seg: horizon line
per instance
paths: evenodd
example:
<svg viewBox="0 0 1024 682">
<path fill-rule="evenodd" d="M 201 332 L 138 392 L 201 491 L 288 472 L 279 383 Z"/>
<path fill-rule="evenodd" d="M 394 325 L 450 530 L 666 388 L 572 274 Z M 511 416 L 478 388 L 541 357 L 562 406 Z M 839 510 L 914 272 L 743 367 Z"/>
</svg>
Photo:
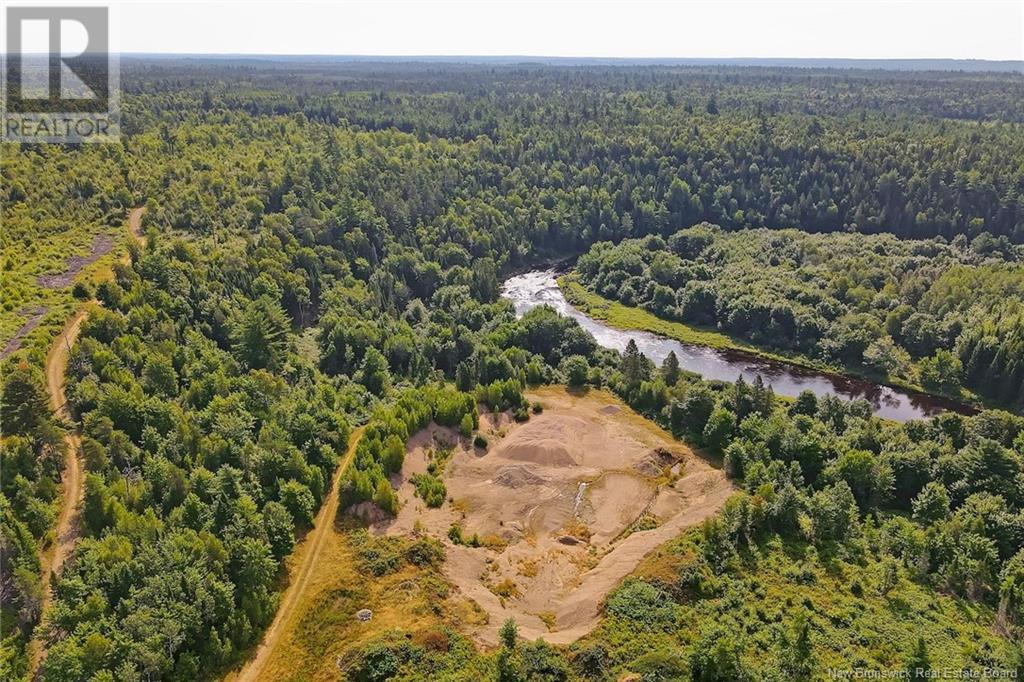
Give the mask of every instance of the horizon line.
<svg viewBox="0 0 1024 682">
<path fill-rule="evenodd" d="M 755 68 L 776 68 L 913 72 L 991 73 L 1024 75 L 1024 59 L 995 59 L 936 57 L 620 57 L 494 54 L 482 55 L 437 54 L 338 54 L 194 52 L 117 52 L 118 58 L 164 60 L 244 60 L 271 63 L 276 62 L 377 63 L 488 64 L 502 66 L 522 65 L 571 66 L 677 66 Z"/>
</svg>

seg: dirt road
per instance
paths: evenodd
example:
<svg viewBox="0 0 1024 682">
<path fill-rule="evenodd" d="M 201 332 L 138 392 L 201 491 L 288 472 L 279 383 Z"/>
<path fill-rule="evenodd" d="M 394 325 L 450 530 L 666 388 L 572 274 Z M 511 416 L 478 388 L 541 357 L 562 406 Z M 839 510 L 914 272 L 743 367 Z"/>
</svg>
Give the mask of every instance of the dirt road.
<svg viewBox="0 0 1024 682">
<path fill-rule="evenodd" d="M 133 239 L 141 245 L 145 241 L 141 231 L 141 220 L 142 216 L 145 212 L 145 207 L 136 207 L 129 212 L 129 231 Z M 122 258 L 122 263 L 127 263 L 129 257 L 126 253 Z"/>
<path fill-rule="evenodd" d="M 291 572 L 289 584 L 282 598 L 273 621 L 265 633 L 254 657 L 247 663 L 236 677 L 227 677 L 234 682 L 254 682 L 259 679 L 293 614 L 294 610 L 306 588 L 325 543 L 325 539 L 336 518 L 339 505 L 338 490 L 341 477 L 354 457 L 356 447 L 365 427 L 359 427 L 350 435 L 349 448 L 336 469 L 331 489 L 314 522 L 314 526 L 294 553 L 295 565 Z"/>
<path fill-rule="evenodd" d="M 55 530 L 55 541 L 42 566 L 43 577 L 48 577 L 51 571 L 58 570 L 69 553 L 77 534 L 75 530 L 78 504 L 82 496 L 82 475 L 79 455 L 80 447 L 80 435 L 72 428 L 65 436 L 67 454 L 62 480 L 64 495 Z M 89 311 L 82 309 L 71 318 L 58 338 L 54 341 L 48 354 L 45 371 L 51 409 L 58 417 L 66 419 L 70 417 L 66 404 L 67 400 L 64 389 L 64 377 L 69 357 L 69 352 Z M 50 589 L 44 589 L 43 610 L 45 611 L 50 599 Z"/>
<path fill-rule="evenodd" d="M 58 573 L 72 550 L 79 534 L 79 508 L 84 492 L 84 480 L 80 455 L 82 439 L 76 429 L 69 429 L 65 436 L 67 454 L 62 480 L 63 497 L 54 533 L 54 543 L 41 552 L 40 561 L 43 589 L 41 604 L 41 612 L 44 618 L 54 597 L 50 589 L 50 574 Z M 59 419 L 70 419 L 65 391 L 65 374 L 71 349 L 94 302 L 90 302 L 82 309 L 75 313 L 52 344 L 47 356 L 45 369 L 46 383 L 50 399 L 50 408 Z M 128 227 L 131 237 L 141 243 L 141 218 L 146 208 L 140 207 L 130 210 Z M 34 641 L 30 644 L 32 669 L 36 670 L 45 653 L 40 642 Z M 127 252 L 120 261 L 127 263 L 129 259 Z"/>
</svg>

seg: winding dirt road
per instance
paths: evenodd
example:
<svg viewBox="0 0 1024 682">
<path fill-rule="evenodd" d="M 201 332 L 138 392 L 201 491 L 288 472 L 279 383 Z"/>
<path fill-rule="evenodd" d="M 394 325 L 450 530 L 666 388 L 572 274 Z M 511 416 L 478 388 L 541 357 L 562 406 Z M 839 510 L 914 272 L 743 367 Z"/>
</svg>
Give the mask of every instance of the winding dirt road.
<svg viewBox="0 0 1024 682">
<path fill-rule="evenodd" d="M 58 571 L 72 548 L 77 534 L 77 509 L 83 493 L 81 463 L 79 455 L 81 440 L 76 430 L 70 428 L 65 436 L 67 454 L 62 480 L 64 495 L 55 530 L 55 540 L 49 551 L 42 556 L 42 574 L 46 580 L 52 571 Z M 68 362 L 70 349 L 79 335 L 82 325 L 88 314 L 88 308 L 79 311 L 70 319 L 58 338 L 54 341 L 47 356 L 45 375 L 51 410 L 60 418 L 65 420 L 70 418 L 65 391 L 64 375 Z M 44 613 L 51 598 L 49 587 L 44 589 L 43 608 Z"/>
<path fill-rule="evenodd" d="M 79 511 L 84 492 L 83 468 L 80 455 L 81 449 L 81 436 L 73 427 L 65 434 L 66 450 L 66 460 L 62 480 L 63 497 L 54 533 L 54 542 L 40 553 L 40 562 L 43 585 L 41 604 L 41 615 L 45 618 L 53 598 L 50 583 L 51 575 L 58 573 L 73 549 L 79 533 Z M 82 309 L 75 313 L 52 344 L 47 356 L 45 370 L 47 390 L 49 394 L 51 411 L 61 420 L 70 420 L 65 391 L 65 375 L 70 352 L 92 307 L 97 302 L 90 302 Z M 146 208 L 138 207 L 130 211 L 128 225 L 131 238 L 140 244 L 143 240 L 141 233 L 141 219 Z M 34 672 L 46 654 L 40 641 L 34 640 L 30 645 L 30 658 Z M 122 264 L 129 262 L 129 256 L 126 252 L 121 259 Z"/>
<path fill-rule="evenodd" d="M 297 565 L 291 572 L 289 584 L 282 598 L 272 623 L 265 633 L 255 655 L 234 678 L 228 677 L 233 682 L 255 682 L 260 676 L 293 616 L 293 612 L 308 584 L 314 568 L 325 545 L 325 539 L 337 515 L 339 505 L 338 490 L 341 477 L 354 458 L 356 447 L 365 427 L 358 427 L 350 436 L 348 449 L 335 471 L 332 486 L 314 522 L 314 526 L 294 553 Z"/>
</svg>

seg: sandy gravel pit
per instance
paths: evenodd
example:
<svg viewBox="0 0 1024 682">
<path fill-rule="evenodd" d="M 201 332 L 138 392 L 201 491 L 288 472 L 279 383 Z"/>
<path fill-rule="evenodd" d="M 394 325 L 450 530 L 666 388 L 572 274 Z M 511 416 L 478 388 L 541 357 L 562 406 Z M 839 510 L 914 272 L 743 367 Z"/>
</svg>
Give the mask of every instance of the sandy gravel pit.
<svg viewBox="0 0 1024 682">
<path fill-rule="evenodd" d="M 644 556 L 685 529 L 716 513 L 733 490 L 722 473 L 603 390 L 576 395 L 552 386 L 529 393 L 529 400 L 542 402 L 545 412 L 517 425 L 505 415 L 482 414 L 480 431 L 491 442 L 486 450 L 475 448 L 453 430 L 433 425 L 410 439 L 402 472 L 394 480 L 402 506 L 398 516 L 372 525 L 373 532 L 390 534 L 429 533 L 446 545 L 445 574 L 464 598 L 474 601 L 488 614 L 487 624 L 465 627 L 481 644 L 497 644 L 497 631 L 506 618 L 514 617 L 526 639 L 541 637 L 552 643 L 569 643 L 594 628 L 605 596 L 631 572 Z M 428 508 L 415 493 L 412 476 L 426 471 L 432 460 L 447 486 L 448 498 L 440 508 Z M 451 543 L 447 531 L 457 523 L 467 539 L 476 534 L 483 546 L 473 547 Z"/>
</svg>

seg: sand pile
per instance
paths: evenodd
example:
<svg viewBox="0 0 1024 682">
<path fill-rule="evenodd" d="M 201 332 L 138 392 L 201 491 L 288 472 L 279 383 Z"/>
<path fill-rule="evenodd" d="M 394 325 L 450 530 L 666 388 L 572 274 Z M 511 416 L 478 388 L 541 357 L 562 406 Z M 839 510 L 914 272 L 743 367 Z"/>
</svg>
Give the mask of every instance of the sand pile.
<svg viewBox="0 0 1024 682">
<path fill-rule="evenodd" d="M 662 475 L 666 467 L 672 467 L 679 462 L 682 457 L 665 448 L 658 447 L 653 449 L 633 465 L 634 470 L 645 476 L 652 477 L 657 477 Z"/>
<path fill-rule="evenodd" d="M 500 467 L 494 475 L 493 482 L 503 486 L 516 489 L 525 486 L 530 486 L 544 483 L 546 479 L 536 473 L 528 467 L 510 465 Z"/>
<path fill-rule="evenodd" d="M 552 467 L 572 467 L 578 464 L 579 458 L 570 445 L 553 438 L 519 438 L 505 446 L 500 446 L 493 454 L 507 459 Z"/>
</svg>

